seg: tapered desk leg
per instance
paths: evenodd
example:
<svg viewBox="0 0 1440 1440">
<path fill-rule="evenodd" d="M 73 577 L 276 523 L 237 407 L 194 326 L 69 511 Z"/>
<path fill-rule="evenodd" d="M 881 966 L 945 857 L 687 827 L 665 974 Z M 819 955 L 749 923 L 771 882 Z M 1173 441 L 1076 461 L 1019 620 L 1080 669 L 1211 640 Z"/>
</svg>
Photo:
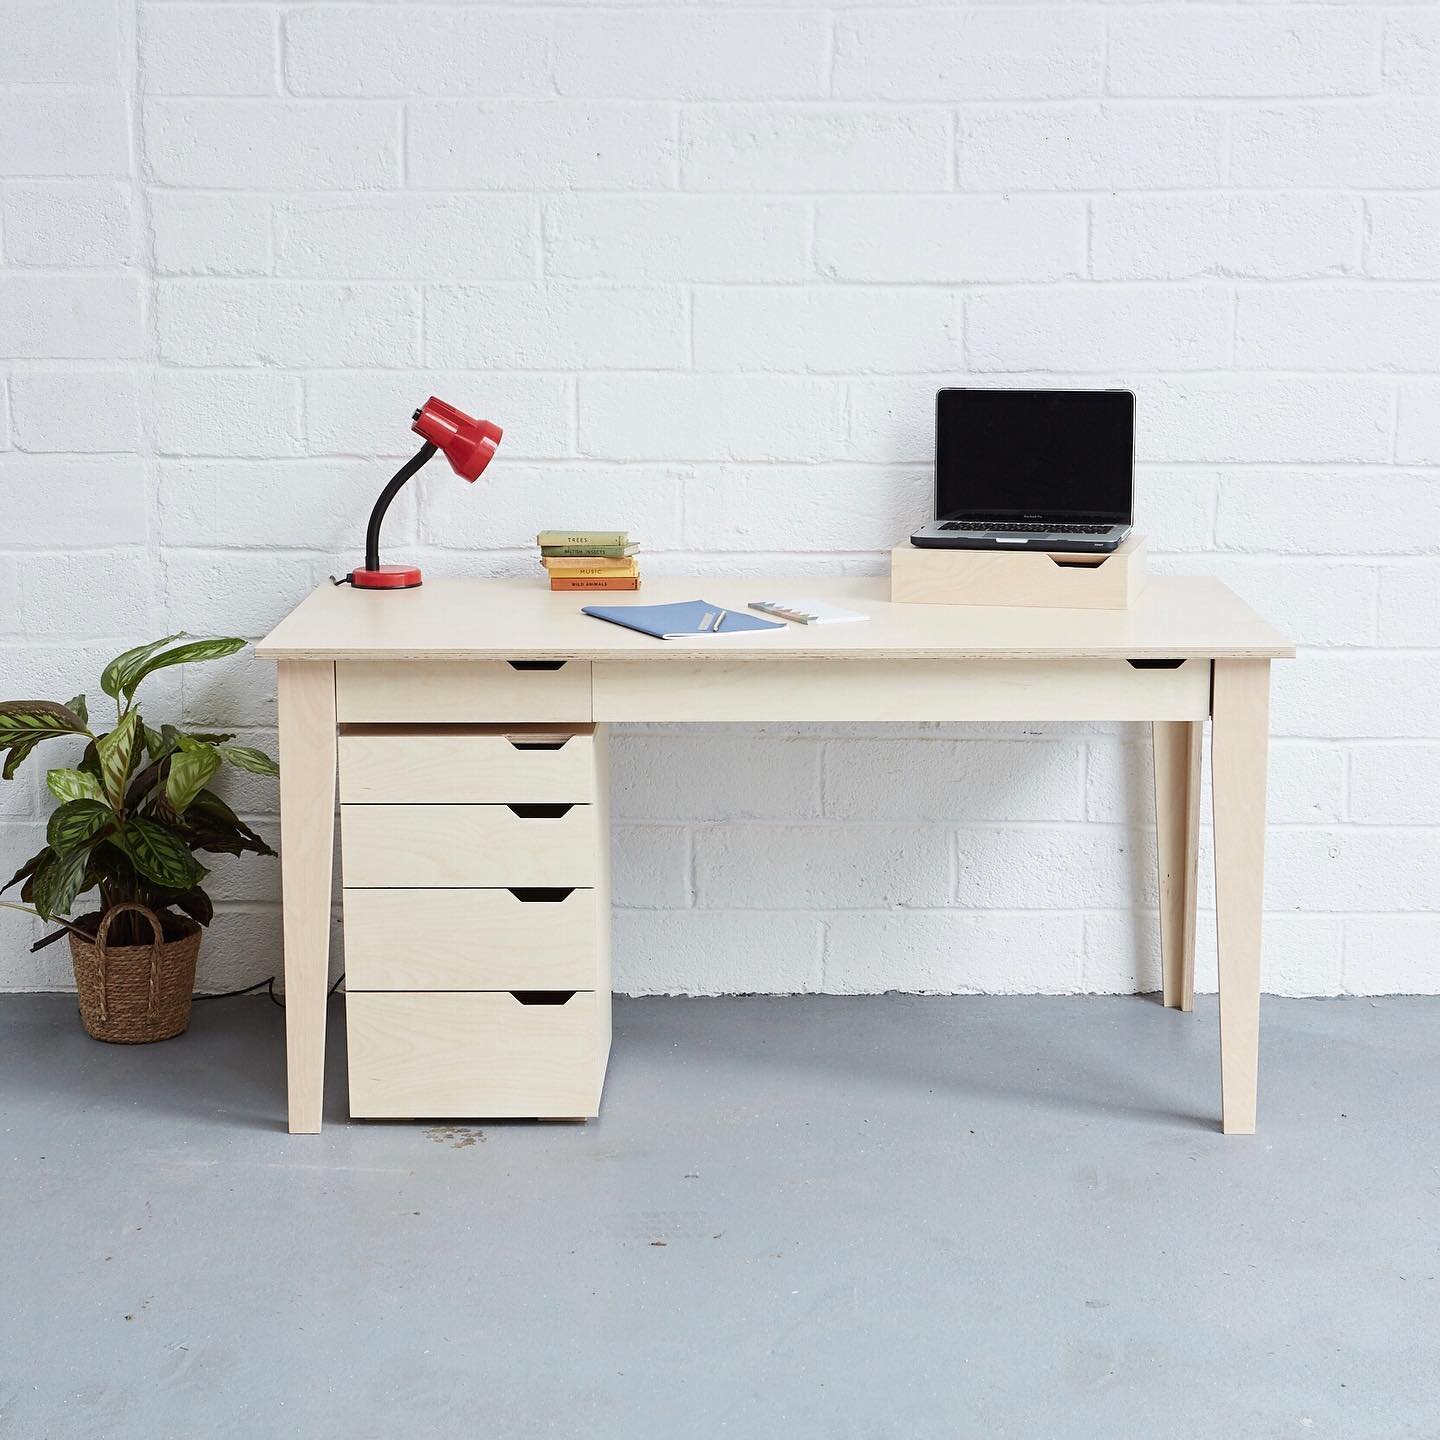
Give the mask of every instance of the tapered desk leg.
<svg viewBox="0 0 1440 1440">
<path fill-rule="evenodd" d="M 1164 1005 L 1184 1011 L 1193 1011 L 1198 867 L 1202 722 L 1168 721 L 1152 725 L 1154 758 L 1163 993 Z"/>
<path fill-rule="evenodd" d="M 1219 985 L 1223 1131 L 1228 1134 L 1251 1134 L 1255 1132 L 1261 978 L 1261 944 L 1268 732 L 1269 660 L 1215 660 L 1212 705 L 1212 767 Z"/>
<path fill-rule="evenodd" d="M 321 1130 L 336 774 L 336 721 L 334 663 L 282 661 L 278 665 L 279 756 L 281 771 L 281 843 L 289 1128 L 292 1133 L 317 1133 Z"/>
</svg>

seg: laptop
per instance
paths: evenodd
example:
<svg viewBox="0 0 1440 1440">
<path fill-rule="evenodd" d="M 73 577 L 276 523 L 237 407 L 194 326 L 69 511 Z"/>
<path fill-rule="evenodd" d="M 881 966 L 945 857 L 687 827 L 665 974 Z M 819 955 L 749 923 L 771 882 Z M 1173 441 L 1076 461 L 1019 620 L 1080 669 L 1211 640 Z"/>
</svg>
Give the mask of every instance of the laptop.
<svg viewBox="0 0 1440 1440">
<path fill-rule="evenodd" d="M 984 549 L 1027 548 L 1049 552 L 1103 552 L 1115 550 L 1130 532 L 1133 516 L 1134 394 L 1127 390 L 1019 390 L 949 388 L 936 394 L 935 520 L 913 533 L 910 542 L 917 547 Z"/>
</svg>

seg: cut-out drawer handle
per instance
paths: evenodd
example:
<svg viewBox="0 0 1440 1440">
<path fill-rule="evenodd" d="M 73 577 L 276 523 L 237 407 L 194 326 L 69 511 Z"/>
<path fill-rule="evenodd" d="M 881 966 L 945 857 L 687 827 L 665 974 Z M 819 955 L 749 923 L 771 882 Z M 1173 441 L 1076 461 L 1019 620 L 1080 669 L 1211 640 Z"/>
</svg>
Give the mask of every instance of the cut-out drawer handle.
<svg viewBox="0 0 1440 1440">
<path fill-rule="evenodd" d="M 555 671 L 561 669 L 567 662 L 563 660 L 511 660 L 507 662 L 511 668 L 522 671 Z"/>
<path fill-rule="evenodd" d="M 554 991 L 530 990 L 528 991 L 510 991 L 511 995 L 523 1006 L 563 1006 L 571 999 L 576 991 Z"/>
<path fill-rule="evenodd" d="M 533 819 L 561 818 L 574 808 L 574 804 L 566 803 L 515 803 L 506 806 L 520 819 Z"/>
<path fill-rule="evenodd" d="M 506 737 L 514 749 L 522 751 L 556 751 L 561 749 L 568 743 L 568 739 L 544 740 L 522 740 L 511 737 Z"/>
<path fill-rule="evenodd" d="M 522 903 L 561 903 L 574 892 L 575 887 L 507 887 L 510 893 Z"/>
<path fill-rule="evenodd" d="M 1184 658 L 1130 658 L 1127 663 L 1132 667 L 1138 669 L 1177 669 L 1185 663 Z"/>
</svg>

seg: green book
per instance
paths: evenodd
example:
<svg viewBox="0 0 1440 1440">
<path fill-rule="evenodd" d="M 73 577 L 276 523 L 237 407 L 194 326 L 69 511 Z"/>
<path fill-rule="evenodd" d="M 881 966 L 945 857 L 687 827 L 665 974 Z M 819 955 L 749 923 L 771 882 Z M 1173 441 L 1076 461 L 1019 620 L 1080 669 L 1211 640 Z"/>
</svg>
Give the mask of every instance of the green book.
<svg viewBox="0 0 1440 1440">
<path fill-rule="evenodd" d="M 543 530 L 536 536 L 536 542 L 540 547 L 563 546 L 569 547 L 616 546 L 625 546 L 629 541 L 628 531 L 581 531 Z"/>
<path fill-rule="evenodd" d="M 586 543 L 582 544 L 545 544 L 541 546 L 541 557 L 554 557 L 577 556 L 622 558 L 633 555 L 639 551 L 638 543 L 619 543 L 615 544 Z"/>
</svg>

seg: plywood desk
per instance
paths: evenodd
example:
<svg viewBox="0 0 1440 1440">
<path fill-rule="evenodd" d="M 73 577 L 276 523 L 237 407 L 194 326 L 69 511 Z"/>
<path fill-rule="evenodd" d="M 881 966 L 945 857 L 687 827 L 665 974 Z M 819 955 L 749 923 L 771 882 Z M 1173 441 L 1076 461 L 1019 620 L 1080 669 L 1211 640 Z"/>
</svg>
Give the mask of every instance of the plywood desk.
<svg viewBox="0 0 1440 1440">
<path fill-rule="evenodd" d="M 352 1046 L 363 1014 L 363 1043 L 378 1049 L 377 1071 L 445 1107 L 405 1112 L 406 1098 L 383 1095 L 355 1113 L 455 1113 L 469 1095 L 495 1096 L 496 1114 L 527 1103 L 502 1075 L 470 1089 L 446 1073 L 445 1055 L 468 1053 L 466 1036 L 502 1055 L 509 1040 L 505 989 L 524 999 L 528 986 L 499 971 L 467 992 L 443 971 L 447 938 L 459 947 L 499 886 L 576 885 L 591 888 L 599 954 L 568 1024 L 592 1036 L 590 1100 L 592 1114 L 609 1049 L 604 728 L 610 722 L 1150 721 L 1154 739 L 1164 1003 L 1187 1011 L 1192 1005 L 1201 750 L 1205 721 L 1211 720 L 1223 1121 L 1226 1133 L 1253 1133 L 1256 1114 L 1269 661 L 1294 655 L 1288 642 L 1217 580 L 1154 577 L 1129 611 L 970 608 L 889 603 L 884 579 L 688 579 L 645 581 L 643 603 L 702 598 L 741 611 L 749 599 L 799 593 L 862 609 L 871 622 L 702 641 L 660 641 L 604 624 L 578 613 L 585 596 L 551 593 L 533 578 L 431 582 L 404 593 L 362 592 L 326 584 L 311 595 L 257 647 L 277 663 L 290 1130 L 318 1132 L 321 1113 L 337 747 L 354 746 L 355 810 L 341 865 L 361 868 L 347 927 L 408 885 L 469 908 L 451 932 L 429 911 L 427 944 L 442 942 L 404 995 L 376 980 L 376 996 L 350 1010 Z M 582 748 L 567 761 L 572 779 L 540 765 L 533 749 L 508 738 L 535 763 L 497 780 L 492 751 L 498 726 L 572 726 Z M 443 1029 L 462 1002 L 466 1019 L 454 1042 L 462 1048 L 403 1058 L 393 1073 L 387 1027 L 429 1045 L 427 1014 Z M 594 805 L 548 833 L 555 843 L 529 844 L 528 815 L 555 823 L 544 804 L 505 804 L 547 794 Z M 393 804 L 380 829 L 362 801 L 435 798 L 434 786 L 455 783 L 448 805 Z M 419 787 L 371 794 L 364 776 L 394 772 L 374 746 L 404 758 L 396 785 Z M 527 1008 L 523 1023 L 554 1028 L 544 1044 L 572 1044 L 558 1019 Z M 524 941 L 566 974 L 552 942 Z M 444 820 L 446 834 L 429 837 L 425 824 Z"/>
</svg>

